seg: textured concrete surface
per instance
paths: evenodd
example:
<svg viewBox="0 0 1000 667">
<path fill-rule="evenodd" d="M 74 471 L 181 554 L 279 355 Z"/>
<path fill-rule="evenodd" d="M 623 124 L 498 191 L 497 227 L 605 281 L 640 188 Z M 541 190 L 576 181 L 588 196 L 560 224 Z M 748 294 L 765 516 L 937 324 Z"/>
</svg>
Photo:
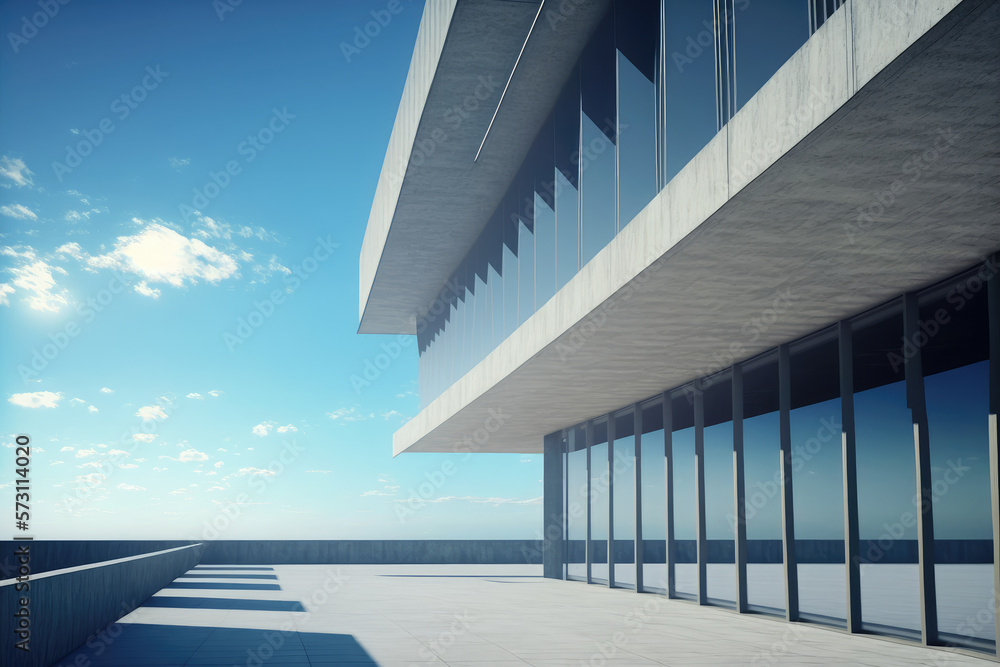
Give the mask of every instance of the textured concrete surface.
<svg viewBox="0 0 1000 667">
<path fill-rule="evenodd" d="M 609 4 L 609 0 L 546 2 L 529 40 L 525 41 L 539 8 L 533 0 L 458 0 L 449 25 L 438 8 L 433 15 L 435 35 L 448 28 L 443 48 L 435 41 L 418 41 L 406 86 L 374 200 L 360 256 L 360 333 L 415 333 L 417 309 L 429 306 L 483 229 L 514 176 L 591 33 Z M 478 160 L 474 161 L 509 78 L 511 82 Z M 407 91 L 424 89 L 434 76 L 424 103 Z M 403 133 L 420 119 L 415 135 Z M 521 63 L 510 77 L 522 48 Z"/>
<path fill-rule="evenodd" d="M 27 591 L 16 591 L 16 579 L 0 580 L 0 606 L 4 619 L 0 627 L 0 663 L 6 667 L 31 667 L 48 665 L 86 641 L 92 634 L 138 606 L 157 591 L 198 562 L 202 549 L 199 544 L 164 551 L 46 572 L 29 576 Z M 15 614 L 21 609 L 28 609 L 30 638 L 27 652 L 15 647 L 22 637 L 15 637 Z M 21 598 L 27 598 L 27 606 L 20 604 Z"/>
<path fill-rule="evenodd" d="M 256 564 L 304 564 L 327 563 L 358 564 L 441 564 L 454 563 L 477 564 L 537 564 L 542 562 L 542 540 L 221 540 L 207 543 L 201 562 L 205 564 L 238 563 L 243 565 Z"/>
<path fill-rule="evenodd" d="M 539 566 L 276 566 L 272 569 L 281 585 L 281 591 L 210 591 L 162 590 L 147 604 L 120 620 L 115 637 L 99 655 L 87 647 L 59 663 L 67 666 L 83 655 L 94 667 L 148 665 L 377 665 L 388 667 L 423 665 L 534 665 L 542 667 L 572 665 L 638 666 L 645 665 L 984 665 L 986 661 L 968 655 L 867 636 L 850 635 L 814 625 L 796 624 L 632 592 L 540 578 Z M 304 611 L 270 611 L 264 603 L 301 603 Z M 199 566 L 193 573 L 211 572 Z M 204 607 L 205 597 L 216 601 Z"/>
<path fill-rule="evenodd" d="M 853 0 L 821 29 L 607 247 L 509 338 L 394 435 L 393 451 L 540 452 L 544 434 L 683 384 L 971 266 L 1000 247 L 998 125 L 1000 102 L 1000 9 L 996 2 L 965 1 L 936 25 L 932 23 L 953 2 L 920 3 L 912 8 L 910 37 L 932 25 L 914 44 L 868 38 L 868 61 L 891 64 L 872 78 L 843 51 L 848 19 L 855 37 L 883 30 L 896 5 L 888 0 Z M 503 425 L 487 433 L 491 411 L 504 414 Z"/>
</svg>

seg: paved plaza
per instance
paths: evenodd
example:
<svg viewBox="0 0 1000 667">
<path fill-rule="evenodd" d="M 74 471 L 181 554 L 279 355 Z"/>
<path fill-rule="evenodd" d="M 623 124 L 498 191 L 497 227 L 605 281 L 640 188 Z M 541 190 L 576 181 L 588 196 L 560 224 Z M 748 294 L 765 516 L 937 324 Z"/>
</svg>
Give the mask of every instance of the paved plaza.
<svg viewBox="0 0 1000 667">
<path fill-rule="evenodd" d="M 539 566 L 279 565 L 271 566 L 197 566 L 59 664 L 105 666 L 168 665 L 231 666 L 324 665 L 381 665 L 386 667 L 487 665 L 586 666 L 707 665 L 986 665 L 990 661 L 941 649 L 927 649 L 883 638 L 850 635 L 835 630 L 733 612 L 647 594 L 542 578 Z"/>
</svg>

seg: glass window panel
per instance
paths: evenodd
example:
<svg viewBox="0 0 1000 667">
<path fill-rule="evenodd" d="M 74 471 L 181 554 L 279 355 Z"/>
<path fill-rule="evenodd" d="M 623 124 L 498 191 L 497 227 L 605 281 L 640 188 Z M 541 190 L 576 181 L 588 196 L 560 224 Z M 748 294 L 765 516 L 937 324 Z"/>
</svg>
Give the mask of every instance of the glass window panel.
<svg viewBox="0 0 1000 667">
<path fill-rule="evenodd" d="M 717 128 L 714 48 L 715 50 L 713 0 L 664 0 L 663 8 L 664 16 L 666 69 L 665 80 L 665 148 L 664 183 L 669 182 L 716 134 Z"/>
<path fill-rule="evenodd" d="M 614 13 L 609 11 L 589 41 L 581 57 L 581 114 L 582 143 L 580 152 L 582 207 L 582 255 L 581 264 L 586 265 L 616 234 L 616 148 L 616 142 Z"/>
<path fill-rule="evenodd" d="M 697 550 L 697 496 L 695 458 L 695 433 L 693 415 L 693 406 L 686 395 L 679 395 L 672 398 L 673 421 L 672 430 L 673 473 L 672 478 L 674 508 L 675 590 L 681 596 L 696 596 L 698 591 Z"/>
<path fill-rule="evenodd" d="M 504 340 L 518 327 L 518 231 L 519 223 L 517 215 L 516 198 L 516 189 L 511 188 L 515 191 L 513 195 L 509 192 L 506 198 L 503 222 L 503 282 L 504 292 L 503 297 L 504 307 L 503 330 Z"/>
<path fill-rule="evenodd" d="M 852 324 L 854 392 L 862 623 L 867 631 L 897 633 L 901 630 L 920 635 L 920 611 L 915 494 L 916 466 L 911 415 L 907 405 L 904 366 L 900 359 L 903 330 L 902 310 L 898 303 Z"/>
<path fill-rule="evenodd" d="M 754 609 L 775 613 L 785 613 L 785 593 L 782 542 L 780 450 L 780 437 L 778 403 L 778 373 L 776 360 L 773 355 L 754 367 L 744 367 L 743 387 L 744 401 L 744 419 L 743 424 L 744 458 L 745 508 L 747 543 L 747 601 Z"/>
<path fill-rule="evenodd" d="M 843 624 L 846 614 L 846 573 L 844 563 L 844 523 L 838 345 L 836 337 L 825 333 L 805 342 L 798 350 L 793 348 L 791 358 L 791 379 L 792 409 L 790 413 L 795 545 L 798 567 L 798 587 L 800 615 L 831 624 Z"/>
<path fill-rule="evenodd" d="M 631 411 L 615 417 L 615 434 L 612 469 L 613 479 L 613 516 L 615 579 L 615 586 L 634 588 L 636 583 L 635 556 L 635 458 L 634 416 Z"/>
<path fill-rule="evenodd" d="M 519 272 L 518 281 L 518 325 L 524 323 L 534 312 L 535 278 L 534 245 L 533 219 L 534 197 L 534 183 L 530 173 L 523 171 L 518 178 L 519 205 L 518 214 L 518 268 Z"/>
<path fill-rule="evenodd" d="M 482 272 L 477 270 L 475 278 L 475 292 L 476 296 L 475 305 L 476 313 L 475 317 L 474 352 L 473 366 L 483 359 L 488 351 L 488 333 L 489 329 L 487 321 L 488 309 L 488 294 L 485 279 L 486 275 L 485 268 L 485 262 L 479 262 Z"/>
<path fill-rule="evenodd" d="M 641 494 L 643 550 L 643 576 L 644 590 L 660 592 L 665 592 L 667 587 L 667 574 L 665 562 L 666 533 L 665 498 L 666 487 L 663 426 L 662 421 L 662 405 L 658 403 L 643 409 L 643 432 L 641 438 Z"/>
<path fill-rule="evenodd" d="M 592 580 L 598 583 L 608 583 L 609 500 L 610 496 L 610 480 L 608 454 L 607 425 L 606 421 L 593 424 L 594 444 L 591 448 L 590 461 L 590 472 L 591 488 L 590 492 L 591 522 L 591 572 Z"/>
<path fill-rule="evenodd" d="M 734 111 L 738 111 L 805 42 L 809 36 L 808 4 L 802 0 L 767 0 L 759 2 L 736 2 L 734 15 L 735 27 L 735 49 L 736 103 Z"/>
<path fill-rule="evenodd" d="M 627 2 L 617 1 L 615 21 L 617 56 L 618 95 L 618 174 L 619 228 L 626 226 L 656 195 L 656 116 L 654 75 L 656 68 L 659 10 L 658 1 L 637 2 L 633 0 Z"/>
<path fill-rule="evenodd" d="M 557 103 L 554 116 L 555 206 L 557 233 L 557 289 L 561 289 L 579 270 L 579 194 L 578 190 L 579 176 L 580 109 L 579 90 L 579 71 L 575 68 Z"/>
<path fill-rule="evenodd" d="M 936 563 L 935 568 L 939 633 L 942 640 L 992 650 L 995 646 L 992 551 L 993 545 L 989 464 L 989 332 L 986 290 L 978 274 L 966 274 L 956 281 L 920 297 L 920 330 L 927 339 L 921 348 L 928 421 Z M 917 337 L 918 346 L 925 337 Z"/>
<path fill-rule="evenodd" d="M 735 512 L 733 474 L 733 430 L 731 404 L 732 385 L 729 379 L 709 379 L 705 381 L 711 384 L 705 389 L 704 400 L 705 426 L 703 435 L 704 453 L 706 536 L 708 549 L 706 568 L 708 596 L 712 602 L 734 603 L 736 598 L 735 545 Z"/>
<path fill-rule="evenodd" d="M 586 458 L 587 454 L 583 429 L 576 427 L 567 431 L 567 515 L 567 574 L 569 578 L 586 580 L 586 530 L 588 499 L 587 481 L 588 477 Z"/>
<path fill-rule="evenodd" d="M 535 242 L 536 310 L 546 303 L 556 292 L 556 235 L 555 214 L 540 194 L 536 193 L 534 205 L 535 219 Z"/>
</svg>

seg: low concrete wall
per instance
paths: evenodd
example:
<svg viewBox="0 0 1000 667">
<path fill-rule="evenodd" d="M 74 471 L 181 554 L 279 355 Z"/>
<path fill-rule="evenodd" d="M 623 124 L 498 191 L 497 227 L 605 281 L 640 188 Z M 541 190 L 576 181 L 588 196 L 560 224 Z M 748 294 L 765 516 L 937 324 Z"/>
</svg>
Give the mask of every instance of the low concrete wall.
<svg viewBox="0 0 1000 667">
<path fill-rule="evenodd" d="M 200 543 L 168 550 L 29 576 L 28 591 L 16 591 L 17 580 L 0 580 L 0 608 L 3 612 L 0 622 L 0 663 L 6 667 L 29 667 L 49 665 L 88 642 L 96 648 L 99 643 L 109 644 L 116 635 L 115 629 L 108 626 L 141 604 L 153 594 L 198 563 L 204 548 Z M 16 645 L 21 639 L 16 634 L 18 619 L 15 615 L 22 607 L 21 598 L 27 601 L 30 634 L 29 651 L 19 650 Z M 31 545 L 32 559 L 36 545 Z"/>
<path fill-rule="evenodd" d="M 36 540 L 31 543 L 31 572 L 38 573 L 68 568 L 165 550 L 197 543 L 190 540 L 124 540 L 120 541 L 108 540 Z M 18 565 L 15 553 L 22 542 L 0 542 L 0 580 L 15 577 Z"/>
<path fill-rule="evenodd" d="M 201 563 L 206 564 L 542 564 L 542 540 L 272 540 L 234 540 L 208 542 Z"/>
</svg>

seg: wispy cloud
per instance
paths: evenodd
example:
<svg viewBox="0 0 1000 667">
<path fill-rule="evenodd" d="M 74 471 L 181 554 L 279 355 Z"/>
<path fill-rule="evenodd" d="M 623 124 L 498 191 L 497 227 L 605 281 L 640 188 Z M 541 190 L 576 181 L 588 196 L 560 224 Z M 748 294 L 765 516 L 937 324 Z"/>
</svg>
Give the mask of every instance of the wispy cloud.
<svg viewBox="0 0 1000 667">
<path fill-rule="evenodd" d="M 141 418 L 144 420 L 164 420 L 168 418 L 167 414 L 161 406 L 155 405 L 141 407 L 134 415 Z"/>
<path fill-rule="evenodd" d="M 25 206 L 20 204 L 13 204 L 0 207 L 0 211 L 3 215 L 17 219 L 35 221 L 39 218 L 36 213 Z"/>
<path fill-rule="evenodd" d="M 18 265 L 7 270 L 13 277 L 10 287 L 25 291 L 27 295 L 24 301 L 34 310 L 57 312 L 64 306 L 69 304 L 68 291 L 59 287 L 52 273 L 66 274 L 65 270 L 37 257 L 35 250 L 29 246 L 5 247 L 0 251 L 3 255 L 16 258 Z M 15 289 L 9 289 L 7 293 L 12 294 Z"/>
<path fill-rule="evenodd" d="M 23 160 L 16 158 L 12 158 L 4 156 L 0 158 L 0 176 L 10 180 L 19 187 L 28 186 L 33 185 L 33 173 L 28 169 Z"/>
<path fill-rule="evenodd" d="M 275 427 L 276 423 L 271 421 L 263 422 L 258 424 L 252 428 L 252 433 L 259 437 L 264 437 L 268 435 Z"/>
<path fill-rule="evenodd" d="M 199 393 L 195 392 L 191 392 L 186 395 L 186 398 L 190 399 L 201 400 L 203 399 L 203 396 Z"/>
<path fill-rule="evenodd" d="M 141 486 L 124 483 L 119 483 L 116 488 L 127 491 L 144 491 L 147 489 Z"/>
<path fill-rule="evenodd" d="M 158 288 L 150 288 L 146 280 L 143 280 L 134 286 L 134 291 L 141 295 L 156 299 L 160 297 L 162 291 Z"/>
<path fill-rule="evenodd" d="M 190 159 L 186 158 L 169 157 L 168 160 L 169 165 L 174 169 L 179 171 L 190 164 Z"/>
<path fill-rule="evenodd" d="M 355 407 L 346 408 L 346 407 L 325 413 L 329 418 L 336 421 L 347 422 L 362 421 L 374 417 L 374 412 L 367 415 L 362 413 Z"/>
</svg>

